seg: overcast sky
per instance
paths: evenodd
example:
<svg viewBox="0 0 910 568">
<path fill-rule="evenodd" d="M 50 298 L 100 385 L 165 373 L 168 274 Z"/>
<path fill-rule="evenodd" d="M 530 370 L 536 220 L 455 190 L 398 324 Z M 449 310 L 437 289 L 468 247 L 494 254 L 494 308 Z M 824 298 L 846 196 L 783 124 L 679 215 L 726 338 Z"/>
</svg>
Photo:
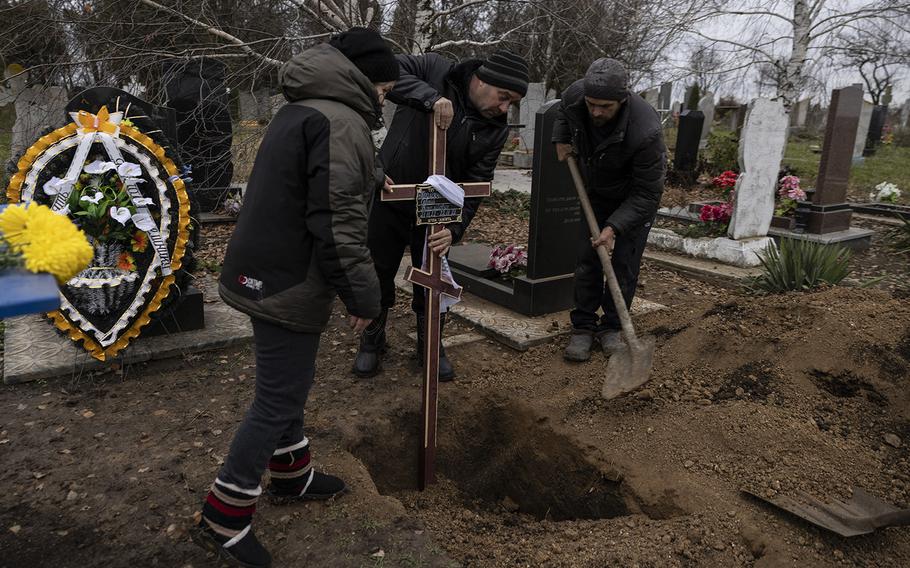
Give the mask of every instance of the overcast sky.
<svg viewBox="0 0 910 568">
<path fill-rule="evenodd" d="M 792 27 L 782 19 L 771 15 L 750 16 L 728 15 L 706 22 L 697 28 L 698 32 L 711 38 L 753 45 L 766 44 L 773 54 L 787 56 L 790 50 Z M 752 58 L 745 51 L 730 44 L 718 43 L 714 45 L 726 62 L 720 69 L 734 69 L 725 75 L 716 95 L 732 95 L 743 101 L 760 95 L 773 96 L 773 89 L 767 87 L 761 92 L 757 83 L 757 69 L 755 65 L 745 68 Z M 810 60 L 806 66 L 806 74 L 814 80 L 806 87 L 806 95 L 826 103 L 832 89 L 862 82 L 857 70 L 837 69 L 829 57 L 823 57 L 823 50 L 813 49 L 809 53 Z M 689 60 L 692 49 L 708 41 L 697 34 L 689 34 L 677 50 L 669 54 L 665 68 L 661 72 L 660 80 L 674 79 L 674 101 L 682 99 L 689 72 Z M 792 17 L 792 0 L 748 0 L 741 2 L 727 2 L 726 7 L 749 11 L 769 11 L 787 18 Z M 910 96 L 910 69 L 903 68 L 895 80 L 892 106 L 899 105 Z M 827 0 L 825 11 L 820 17 L 824 18 L 836 11 L 848 12 L 870 6 L 872 2 L 856 0 Z M 825 45 L 832 39 L 830 35 L 816 41 L 813 45 Z M 640 84 L 641 89 L 650 85 Z"/>
</svg>

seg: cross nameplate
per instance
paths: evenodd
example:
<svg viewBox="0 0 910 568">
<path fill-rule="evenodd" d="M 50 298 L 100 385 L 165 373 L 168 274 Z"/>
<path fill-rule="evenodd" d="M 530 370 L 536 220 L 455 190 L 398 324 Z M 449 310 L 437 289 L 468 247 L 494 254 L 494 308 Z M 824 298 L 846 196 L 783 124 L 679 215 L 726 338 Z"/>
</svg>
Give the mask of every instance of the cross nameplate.
<svg viewBox="0 0 910 568">
<path fill-rule="evenodd" d="M 427 248 L 428 258 L 424 259 L 427 267 L 426 271 L 410 266 L 405 275 L 407 280 L 426 289 L 425 315 L 424 375 L 422 392 L 421 433 L 418 469 L 418 486 L 421 491 L 429 484 L 435 483 L 435 463 L 437 420 L 440 329 L 440 301 L 443 294 L 457 299 L 461 298 L 461 290 L 442 278 L 442 258 Z M 444 230 L 444 224 L 461 221 L 461 208 L 454 206 L 433 190 L 431 194 L 426 184 L 397 184 L 392 186 L 390 192 L 382 192 L 381 201 L 399 201 L 416 200 L 417 225 L 428 225 L 430 234 Z M 435 115 L 429 116 L 430 139 L 429 175 L 445 175 L 446 151 L 446 131 L 436 126 Z M 465 190 L 465 197 L 484 197 L 490 195 L 492 185 L 488 182 L 457 183 Z"/>
</svg>

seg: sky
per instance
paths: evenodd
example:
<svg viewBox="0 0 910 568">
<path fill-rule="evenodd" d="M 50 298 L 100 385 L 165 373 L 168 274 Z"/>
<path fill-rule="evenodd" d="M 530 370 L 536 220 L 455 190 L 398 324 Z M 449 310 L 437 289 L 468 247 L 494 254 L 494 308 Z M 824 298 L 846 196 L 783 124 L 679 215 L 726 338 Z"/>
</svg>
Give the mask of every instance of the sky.
<svg viewBox="0 0 910 568">
<path fill-rule="evenodd" d="M 687 76 L 691 53 L 698 45 L 709 43 L 698 33 L 711 38 L 753 45 L 763 42 L 770 45 L 774 55 L 789 55 L 792 26 L 782 18 L 771 15 L 750 16 L 726 15 L 705 22 L 696 27 L 697 33 L 688 35 L 680 49 L 672 50 L 657 81 L 674 79 L 674 101 L 683 99 Z M 758 96 L 773 96 L 773 89 L 767 86 L 761 91 L 757 83 L 757 67 L 744 68 L 752 57 L 745 55 L 747 51 L 727 43 L 719 42 L 714 45 L 726 62 L 721 68 L 735 70 L 721 76 L 723 82 L 715 94 L 719 96 L 732 95 L 744 102 Z M 821 57 L 823 51 L 815 49 L 808 54 L 812 58 L 806 66 L 807 74 L 816 79 L 806 88 L 806 95 L 818 102 L 827 103 L 832 89 L 862 82 L 857 70 L 837 69 L 829 58 Z M 792 0 L 748 0 L 724 3 L 726 8 L 747 11 L 767 11 L 788 18 L 792 17 Z M 892 106 L 900 105 L 910 96 L 910 70 L 905 66 L 895 79 Z M 851 11 L 868 7 L 872 2 L 855 0 L 828 0 L 820 19 L 832 15 L 837 11 Z M 830 44 L 831 34 L 816 40 L 815 45 Z M 653 86 L 647 81 L 636 86 L 642 89 Z"/>
</svg>

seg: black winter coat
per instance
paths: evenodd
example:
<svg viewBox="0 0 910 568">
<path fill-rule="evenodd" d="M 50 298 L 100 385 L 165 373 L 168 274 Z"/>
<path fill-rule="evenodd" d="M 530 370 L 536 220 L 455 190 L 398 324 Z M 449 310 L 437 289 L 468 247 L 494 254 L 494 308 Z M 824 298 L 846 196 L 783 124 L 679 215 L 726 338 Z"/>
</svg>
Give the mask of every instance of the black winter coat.
<svg viewBox="0 0 910 568">
<path fill-rule="evenodd" d="M 468 98 L 468 84 L 475 70 L 483 63 L 479 60 L 469 60 L 457 64 L 437 54 L 432 53 L 419 56 L 398 55 L 401 76 L 387 98 L 398 105 L 379 155 L 386 174 L 396 183 L 422 183 L 429 175 L 429 118 L 435 103 L 442 96 L 453 102 L 454 118 L 447 132 L 446 176 L 455 182 L 492 181 L 494 169 L 508 135 L 506 116 L 488 119 L 476 112 Z M 466 198 L 461 223 L 448 225 L 456 242 L 461 238 L 479 207 L 482 198 Z"/>
<path fill-rule="evenodd" d="M 282 66 L 278 75 L 284 95 L 291 103 L 282 107 L 272 120 L 259 147 L 237 226 L 229 243 L 220 280 L 220 294 L 227 304 L 252 316 L 301 332 L 321 332 L 328 321 L 336 293 L 351 315 L 375 319 L 381 310 L 378 281 L 366 242 L 369 203 L 377 185 L 374 150 L 370 129 L 378 119 L 379 106 L 374 86 L 341 52 L 325 43 L 300 53 Z"/>
<path fill-rule="evenodd" d="M 554 125 L 552 143 L 572 143 L 578 156 L 588 192 L 592 199 L 617 208 L 607 221 L 617 234 L 627 233 L 652 220 L 656 214 L 663 190 L 666 167 L 666 152 L 659 118 L 655 110 L 640 96 L 631 94 L 621 108 L 613 133 L 596 148 L 592 146 L 588 130 L 590 120 L 583 92 L 583 83 L 580 79 L 564 91 L 559 113 Z"/>
</svg>

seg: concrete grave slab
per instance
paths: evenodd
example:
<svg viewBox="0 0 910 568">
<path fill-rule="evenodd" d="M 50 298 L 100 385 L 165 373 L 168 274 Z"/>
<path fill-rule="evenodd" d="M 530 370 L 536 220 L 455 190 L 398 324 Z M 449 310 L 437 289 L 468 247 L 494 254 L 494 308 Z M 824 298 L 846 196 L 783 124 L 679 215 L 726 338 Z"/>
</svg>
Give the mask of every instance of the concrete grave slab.
<svg viewBox="0 0 910 568">
<path fill-rule="evenodd" d="M 761 265 L 758 254 L 771 244 L 775 241 L 769 237 L 764 237 L 736 240 L 723 237 L 711 238 L 692 238 L 684 237 L 668 229 L 653 228 L 649 234 L 648 239 L 648 244 L 665 249 L 682 252 L 697 258 L 712 259 L 739 267 L 755 267 Z"/>
<path fill-rule="evenodd" d="M 524 351 L 533 346 L 546 343 L 571 332 L 568 310 L 535 317 L 528 317 L 468 293 L 463 293 L 462 301 L 451 308 L 450 313 L 468 323 L 475 325 L 484 334 L 516 350 Z M 633 317 L 667 308 L 663 305 L 637 297 L 633 302 L 631 313 Z M 407 294 L 412 294 L 411 284 L 404 279 L 405 270 L 410 264 L 410 256 L 404 256 L 396 278 L 396 287 Z"/>
<path fill-rule="evenodd" d="M 204 282 L 206 299 L 205 310 L 206 328 L 198 330 L 152 337 L 141 337 L 135 341 L 114 360 L 100 362 L 90 356 L 87 352 L 59 333 L 43 316 L 33 315 L 6 320 L 3 381 L 8 384 L 65 376 L 75 377 L 87 372 L 107 368 L 113 363 L 124 365 L 181 356 L 190 353 L 221 348 L 252 341 L 252 330 L 249 317 L 224 304 L 218 297 L 216 280 L 209 278 Z"/>
</svg>

